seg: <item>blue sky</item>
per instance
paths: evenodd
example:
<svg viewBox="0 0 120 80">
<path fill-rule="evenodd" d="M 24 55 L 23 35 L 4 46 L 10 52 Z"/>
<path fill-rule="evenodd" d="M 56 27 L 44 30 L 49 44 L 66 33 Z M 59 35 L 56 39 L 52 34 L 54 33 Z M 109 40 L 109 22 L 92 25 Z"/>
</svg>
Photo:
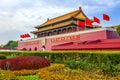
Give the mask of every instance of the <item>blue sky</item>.
<svg viewBox="0 0 120 80">
<path fill-rule="evenodd" d="M 74 10 L 78 9 L 79 6 L 81 6 L 83 10 L 84 13 L 90 18 L 91 18 L 94 16 L 99 17 L 101 21 L 101 25 L 105 27 L 107 26 L 111 26 L 120 24 L 120 0 L 102 0 L 104 1 L 96 0 L 0 0 L 0 44 L 5 44 L 10 40 L 20 40 L 19 36 L 22 34 L 27 33 L 28 33 L 31 31 L 35 30 L 34 27 L 35 26 L 40 24 L 46 21 L 48 17 L 49 18 L 53 18 L 60 15 L 70 12 Z M 107 21 L 103 21 L 102 18 L 102 14 L 105 13 L 109 15 L 111 20 L 109 22 Z"/>
</svg>

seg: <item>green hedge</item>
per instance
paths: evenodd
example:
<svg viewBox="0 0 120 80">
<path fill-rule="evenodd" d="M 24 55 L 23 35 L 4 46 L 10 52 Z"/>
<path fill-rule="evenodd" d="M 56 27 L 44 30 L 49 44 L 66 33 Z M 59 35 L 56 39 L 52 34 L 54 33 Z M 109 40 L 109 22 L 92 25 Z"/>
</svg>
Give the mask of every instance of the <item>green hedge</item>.
<svg viewBox="0 0 120 80">
<path fill-rule="evenodd" d="M 6 55 L 2 54 L 0 54 L 0 61 L 2 59 L 6 59 Z"/>
<path fill-rule="evenodd" d="M 49 58 L 49 60 L 53 63 L 64 63 L 68 65 L 68 66 L 72 66 L 76 68 L 81 68 L 85 70 L 88 70 L 92 68 L 102 69 L 103 72 L 120 72 L 120 51 L 49 51 L 33 52 L 26 51 L 22 52 L 24 51 L 20 51 L 18 52 L 2 52 L 2 54 L 9 55 L 24 56 L 40 56 Z M 75 65 L 77 66 L 74 66 Z"/>
<path fill-rule="evenodd" d="M 41 56 L 49 58 L 51 61 L 56 62 L 56 61 L 59 62 L 71 60 L 78 56 L 80 58 L 86 58 L 90 57 L 89 60 L 89 61 L 94 63 L 95 62 L 99 63 L 103 62 L 105 63 L 109 61 L 110 62 L 114 64 L 115 64 L 115 65 L 120 63 L 120 51 L 48 51 L 34 52 L 27 51 L 23 52 L 24 51 L 15 52 L 11 51 L 13 52 L 0 52 L 3 54 L 7 56 L 13 55 L 11 56 L 15 55 L 16 56 Z"/>
</svg>

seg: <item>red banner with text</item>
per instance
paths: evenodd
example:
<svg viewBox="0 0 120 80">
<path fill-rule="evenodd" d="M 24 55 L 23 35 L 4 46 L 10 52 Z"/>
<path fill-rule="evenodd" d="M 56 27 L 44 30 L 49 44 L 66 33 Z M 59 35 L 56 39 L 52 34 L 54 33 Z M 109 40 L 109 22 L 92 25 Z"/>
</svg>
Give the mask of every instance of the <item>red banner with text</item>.
<svg viewBox="0 0 120 80">
<path fill-rule="evenodd" d="M 61 42 L 74 40 L 79 40 L 80 39 L 80 35 L 74 35 L 70 36 L 66 36 L 54 38 L 51 39 L 51 42 Z"/>
</svg>

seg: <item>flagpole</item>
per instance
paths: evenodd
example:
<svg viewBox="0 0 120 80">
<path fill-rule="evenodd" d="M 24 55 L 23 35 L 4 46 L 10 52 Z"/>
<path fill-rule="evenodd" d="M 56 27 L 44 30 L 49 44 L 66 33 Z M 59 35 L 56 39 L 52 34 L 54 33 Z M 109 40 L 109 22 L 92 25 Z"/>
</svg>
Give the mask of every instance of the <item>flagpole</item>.
<svg viewBox="0 0 120 80">
<path fill-rule="evenodd" d="M 86 29 L 86 19 L 85 21 L 85 31 Z"/>
<path fill-rule="evenodd" d="M 79 30 L 79 26 L 77 24 L 77 32 Z"/>
<path fill-rule="evenodd" d="M 79 27 L 78 24 L 78 20 L 77 22 L 77 32 Z"/>
</svg>

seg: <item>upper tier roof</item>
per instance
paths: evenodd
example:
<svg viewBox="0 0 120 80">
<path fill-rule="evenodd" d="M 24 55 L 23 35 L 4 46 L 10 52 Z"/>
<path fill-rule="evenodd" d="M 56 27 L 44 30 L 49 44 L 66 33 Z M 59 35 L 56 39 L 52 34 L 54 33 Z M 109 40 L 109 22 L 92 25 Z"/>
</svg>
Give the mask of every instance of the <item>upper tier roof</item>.
<svg viewBox="0 0 120 80">
<path fill-rule="evenodd" d="M 49 19 L 44 23 L 40 25 L 34 27 L 37 28 L 43 27 L 49 25 L 50 25 L 54 23 L 59 22 L 64 20 L 69 19 L 73 17 L 79 19 L 85 20 L 85 17 L 87 17 L 83 12 L 80 6 L 79 9 L 74 11 L 60 16 L 50 19 Z M 81 13 L 81 14 L 80 15 L 80 13 Z M 79 15 L 79 16 L 78 17 L 78 15 Z"/>
</svg>

